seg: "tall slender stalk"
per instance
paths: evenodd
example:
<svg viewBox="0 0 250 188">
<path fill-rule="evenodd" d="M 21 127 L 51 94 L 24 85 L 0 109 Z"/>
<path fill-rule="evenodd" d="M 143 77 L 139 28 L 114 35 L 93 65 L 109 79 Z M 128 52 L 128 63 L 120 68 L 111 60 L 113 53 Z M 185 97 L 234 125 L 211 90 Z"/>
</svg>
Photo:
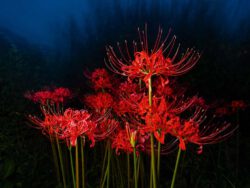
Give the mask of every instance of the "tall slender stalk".
<svg viewBox="0 0 250 188">
<path fill-rule="evenodd" d="M 78 153 L 78 144 L 76 140 L 75 153 L 75 170 L 76 180 L 75 178 L 76 184 L 76 188 L 79 188 L 79 168 Z"/>
<path fill-rule="evenodd" d="M 110 166 L 111 154 L 111 150 L 109 142 L 108 144 L 108 157 L 107 172 L 107 188 L 109 188 L 110 180 Z"/>
<path fill-rule="evenodd" d="M 137 178 L 138 177 L 137 174 L 137 161 L 136 150 L 134 146 L 133 153 L 134 167 L 134 187 L 137 188 L 138 187 L 138 183 Z"/>
<path fill-rule="evenodd" d="M 128 152 L 127 155 L 127 177 L 128 183 L 127 187 L 130 188 L 130 156 Z"/>
<path fill-rule="evenodd" d="M 50 134 L 49 135 L 51 145 L 53 158 L 56 171 L 57 176 L 57 180 L 59 184 L 61 183 L 60 178 L 60 171 L 58 163 L 58 159 L 56 149 L 52 138 Z"/>
<path fill-rule="evenodd" d="M 149 179 L 153 182 L 150 182 L 151 185 L 149 186 L 153 185 L 153 188 L 156 188 L 156 178 L 155 165 L 155 161 L 154 146 L 154 137 L 152 133 L 151 133 L 150 137 L 151 145 L 151 172 L 152 178 Z M 152 81 L 151 76 L 148 80 L 148 87 L 149 103 L 150 108 L 152 105 Z"/>
<path fill-rule="evenodd" d="M 56 135 L 57 150 L 58 150 L 60 165 L 61 171 L 63 180 L 63 184 L 64 188 L 66 188 L 66 181 L 64 167 L 62 155 L 61 147 L 57 136 Z"/>
<path fill-rule="evenodd" d="M 150 170 L 150 188 L 154 187 L 153 186 L 152 174 L 152 170 Z M 151 161 L 150 168 L 151 168 L 152 163 Z"/>
<path fill-rule="evenodd" d="M 106 142 L 105 152 L 103 162 L 102 170 L 101 177 L 101 181 L 100 181 L 101 183 L 101 187 L 103 187 L 105 181 L 106 175 L 105 164 L 106 164 L 108 149 L 108 142 Z M 105 169 L 105 173 L 104 171 Z"/>
<path fill-rule="evenodd" d="M 181 150 L 179 146 L 177 157 L 176 160 L 175 167 L 172 179 L 171 184 L 171 188 L 174 188 L 175 181 L 177 173 L 177 171 L 179 163 L 181 152 Z"/>
<path fill-rule="evenodd" d="M 81 157 L 82 171 L 82 187 L 85 188 L 85 170 L 84 168 L 85 164 L 84 166 L 85 161 L 84 156 L 84 140 L 85 139 L 81 138 Z"/>
<path fill-rule="evenodd" d="M 156 179 L 155 166 L 155 162 L 154 147 L 154 140 L 152 132 L 150 136 L 151 146 L 151 168 L 152 178 L 152 182 L 153 188 L 154 188 L 158 187 L 156 185 Z"/>
<path fill-rule="evenodd" d="M 137 176 L 137 181 L 138 183 L 139 175 L 140 173 L 141 175 L 140 170 L 140 166 L 141 158 L 140 153 L 138 157 L 136 155 L 137 159 L 137 171 L 136 178 Z"/>
<path fill-rule="evenodd" d="M 104 187 L 106 181 L 106 184 L 107 188 L 109 188 L 110 174 L 110 167 L 111 153 L 110 142 L 108 141 L 106 146 L 107 154 L 107 164 L 104 177 L 102 180 L 101 187 L 102 188 Z M 104 162 L 105 164 L 105 161 Z"/>
<path fill-rule="evenodd" d="M 157 170 L 158 182 L 160 178 L 160 162 L 161 152 L 160 154 L 161 150 L 161 144 L 162 143 L 158 142 L 157 155 Z"/>
<path fill-rule="evenodd" d="M 76 188 L 75 179 L 74 166 L 72 152 L 72 148 L 73 147 L 69 146 L 70 160 L 71 167 L 72 179 L 73 183 L 73 187 Z"/>
</svg>

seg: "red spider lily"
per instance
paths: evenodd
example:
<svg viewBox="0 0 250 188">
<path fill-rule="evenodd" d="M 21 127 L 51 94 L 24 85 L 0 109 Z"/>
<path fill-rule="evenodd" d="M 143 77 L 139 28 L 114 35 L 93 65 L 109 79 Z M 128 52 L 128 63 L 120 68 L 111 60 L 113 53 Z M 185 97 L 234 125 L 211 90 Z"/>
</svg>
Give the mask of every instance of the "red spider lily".
<svg viewBox="0 0 250 188">
<path fill-rule="evenodd" d="M 124 129 L 119 129 L 118 132 L 112 142 L 112 148 L 115 148 L 117 154 L 120 154 L 120 150 L 121 150 L 127 153 L 132 153 L 134 148 L 136 148 L 136 153 L 139 154 L 139 151 L 144 151 L 146 146 L 146 142 L 149 138 L 149 135 L 142 131 L 132 128 L 131 127 L 127 122 Z"/>
<path fill-rule="evenodd" d="M 24 95 L 26 98 L 36 103 L 39 103 L 43 105 L 46 105 L 47 101 L 52 100 L 53 96 L 52 98 L 53 95 L 51 91 L 39 91 L 34 93 L 30 92 L 26 92 Z"/>
<path fill-rule="evenodd" d="M 78 110 L 66 109 L 66 111 L 62 114 L 64 115 L 53 114 L 49 114 L 44 111 L 44 118 L 43 120 L 34 116 L 29 116 L 29 118 L 32 122 L 40 127 L 45 134 L 48 134 L 52 136 L 57 136 L 58 138 L 66 140 L 67 144 L 75 147 L 77 138 L 83 136 L 87 136 L 92 142 L 91 146 L 94 146 L 95 142 L 94 133 L 96 127 L 96 123 L 90 119 L 91 115 L 85 110 Z"/>
<path fill-rule="evenodd" d="M 157 96 L 161 96 L 172 97 L 174 93 L 174 90 L 171 85 L 170 87 L 169 81 L 170 83 L 169 79 L 165 79 L 162 77 L 160 77 L 156 79 L 153 83 L 153 88 L 155 88 L 155 93 Z"/>
<path fill-rule="evenodd" d="M 114 105 L 114 109 L 117 115 L 120 116 L 127 114 L 125 113 L 136 114 L 138 111 L 138 106 L 136 104 L 140 102 L 142 98 L 142 94 L 140 93 L 131 93 L 133 94 L 129 94 L 126 96 L 121 96 L 119 100 L 118 102 L 117 100 L 115 107 Z"/>
<path fill-rule="evenodd" d="M 141 94 L 133 93 L 125 99 L 119 101 L 117 106 L 119 110 L 123 110 L 121 114 L 123 118 L 123 121 L 128 122 L 133 125 L 133 128 L 137 127 L 141 131 L 145 133 L 153 133 L 156 139 L 163 144 L 164 144 L 165 135 L 168 133 L 168 125 L 174 122 L 178 114 L 180 114 L 196 103 L 197 100 L 201 100 L 195 96 L 195 97 L 188 99 L 184 99 L 184 97 L 168 100 L 164 97 L 153 97 L 152 107 L 149 105 L 148 96 Z"/>
<path fill-rule="evenodd" d="M 218 107 L 220 108 L 216 108 L 215 113 L 217 116 L 221 117 L 222 116 L 231 114 L 230 110 L 226 107 Z"/>
<path fill-rule="evenodd" d="M 104 119 L 104 120 L 98 123 L 97 123 L 94 133 L 94 138 L 98 141 L 103 140 L 109 137 L 119 126 L 119 122 L 113 119 Z"/>
<path fill-rule="evenodd" d="M 106 63 L 108 68 L 114 72 L 122 75 L 127 76 L 132 79 L 135 78 L 140 78 L 144 80 L 147 85 L 148 78 L 154 75 L 177 76 L 185 73 L 191 69 L 196 63 L 200 59 L 200 54 L 192 49 L 187 49 L 185 53 L 178 60 L 177 56 L 179 51 L 180 45 L 176 47 L 175 46 L 176 37 L 174 36 L 170 39 L 167 45 L 166 44 L 170 34 L 170 30 L 165 39 L 162 40 L 162 29 L 160 28 L 156 39 L 154 47 L 149 51 L 147 35 L 147 27 L 145 27 L 145 31 L 138 30 L 140 41 L 139 40 L 140 47 L 138 47 L 136 42 L 133 42 L 133 57 L 130 53 L 126 40 L 124 50 L 122 50 L 118 42 L 118 49 L 120 54 L 120 58 L 111 46 L 106 47 L 107 54 L 110 64 Z"/>
<path fill-rule="evenodd" d="M 143 95 L 140 91 L 139 85 L 132 82 L 126 81 L 122 83 L 121 82 L 118 89 L 115 94 L 116 94 L 116 98 L 114 108 L 115 113 L 119 116 L 123 116 L 128 113 L 136 113 L 136 108 L 138 107 L 134 104 L 139 103 Z"/>
<path fill-rule="evenodd" d="M 139 91 L 138 84 L 136 84 L 132 82 L 124 81 L 126 82 L 121 83 L 118 90 L 120 95 L 128 95 L 133 93 L 137 93 Z"/>
<path fill-rule="evenodd" d="M 100 92 L 95 95 L 89 95 L 84 98 L 84 100 L 89 107 L 94 110 L 95 110 L 95 112 L 103 115 L 104 114 L 108 111 L 107 110 L 113 107 L 114 103 L 113 97 L 108 93 L 104 93 Z"/>
<path fill-rule="evenodd" d="M 96 123 L 91 120 L 91 115 L 85 110 L 77 110 L 67 109 L 64 113 L 62 121 L 60 125 L 61 130 L 57 130 L 56 134 L 62 139 L 66 139 L 66 142 L 72 146 L 76 146 L 76 142 L 78 137 L 85 136 L 87 136 L 92 142 L 91 146 L 94 146 L 95 143 L 94 134 L 93 134 L 96 127 Z"/>
<path fill-rule="evenodd" d="M 56 103 L 63 103 L 65 99 L 69 98 L 73 95 L 72 94 L 68 88 L 65 88 L 62 87 L 58 88 L 54 89 L 54 90 L 52 94 L 52 101 L 54 101 Z"/>
<path fill-rule="evenodd" d="M 66 100 L 64 99 L 71 98 L 72 94 L 68 88 L 66 88 L 60 87 L 53 90 L 45 90 L 34 92 L 26 92 L 24 96 L 28 99 L 33 101 L 34 102 L 39 103 L 42 105 L 52 104 L 57 103 L 55 104 L 62 103 Z"/>
<path fill-rule="evenodd" d="M 44 119 L 41 119 L 35 116 L 29 115 L 28 118 L 32 123 L 38 126 L 38 129 L 41 129 L 43 133 L 43 134 L 48 135 L 54 136 L 55 135 L 55 131 L 53 130 L 59 129 L 59 125 L 58 123 L 61 118 L 61 116 L 59 115 L 55 115 L 47 114 L 48 113 L 44 114 Z"/>
<path fill-rule="evenodd" d="M 182 119 L 181 119 L 177 122 L 176 123 L 169 126 L 169 130 L 170 134 L 171 134 L 179 139 L 179 146 L 182 150 L 186 150 L 186 145 L 188 142 L 196 144 L 200 146 L 198 152 L 199 153 L 203 152 L 202 151 L 203 145 L 208 144 L 214 144 L 224 140 L 230 136 L 231 136 L 233 132 L 238 128 L 236 127 L 232 127 L 230 124 L 226 123 L 222 123 L 221 125 L 210 123 L 212 122 L 205 123 L 206 118 L 205 113 L 205 111 L 200 108 L 197 108 L 197 109 L 192 116 L 188 120 Z"/>
<path fill-rule="evenodd" d="M 116 154 L 120 155 L 120 150 L 121 150 L 127 153 L 131 153 L 133 152 L 133 148 L 130 142 L 130 139 L 127 134 L 127 131 L 125 130 L 120 129 L 116 135 L 116 136 L 113 141 L 112 144 L 112 148 L 115 148 L 116 152 Z"/>
<path fill-rule="evenodd" d="M 245 109 L 247 107 L 246 103 L 242 100 L 235 100 L 231 102 L 232 111 L 235 112 L 240 109 Z"/>
<path fill-rule="evenodd" d="M 94 70 L 90 76 L 91 83 L 93 84 L 93 88 L 96 90 L 103 89 L 109 88 L 108 89 L 112 88 L 111 79 L 111 77 L 105 69 L 96 69 L 95 72 Z"/>
</svg>

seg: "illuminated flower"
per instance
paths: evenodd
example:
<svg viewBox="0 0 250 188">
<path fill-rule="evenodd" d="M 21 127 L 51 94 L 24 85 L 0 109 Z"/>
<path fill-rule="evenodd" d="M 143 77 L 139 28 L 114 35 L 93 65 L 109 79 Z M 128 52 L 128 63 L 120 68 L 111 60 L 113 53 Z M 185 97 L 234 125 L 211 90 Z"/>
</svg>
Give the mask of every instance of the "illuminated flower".
<svg viewBox="0 0 250 188">
<path fill-rule="evenodd" d="M 57 103 L 59 103 L 57 102 L 63 103 L 65 99 L 69 98 L 73 95 L 72 94 L 68 88 L 58 87 L 60 88 L 57 88 L 53 91 L 52 96 L 52 100 Z"/>
<path fill-rule="evenodd" d="M 139 151 L 144 151 L 146 142 L 149 138 L 149 135 L 144 132 L 139 130 L 140 129 L 131 128 L 131 126 L 129 123 L 125 123 L 125 129 L 120 129 L 113 140 L 112 144 L 112 148 L 115 148 L 117 154 L 120 154 L 120 150 L 121 150 L 127 153 L 132 153 L 134 148 L 136 149 L 136 151 L 137 155 Z"/>
<path fill-rule="evenodd" d="M 53 93 L 50 91 L 45 90 L 43 91 L 39 91 L 34 93 L 30 92 L 26 92 L 24 95 L 26 98 L 36 103 L 42 103 L 40 104 L 45 105 L 47 102 L 48 101 L 52 99 Z"/>
<path fill-rule="evenodd" d="M 155 90 L 157 96 L 164 96 L 168 97 L 171 96 L 171 98 L 174 94 L 174 91 L 172 87 L 171 85 L 170 87 L 170 83 L 169 79 L 165 79 L 162 77 L 158 77 L 153 83 L 153 87 Z"/>
<path fill-rule="evenodd" d="M 215 124 L 210 121 L 206 123 L 206 118 L 205 111 L 200 108 L 197 108 L 195 112 L 193 114 L 188 120 L 182 119 L 176 123 L 169 126 L 169 132 L 179 140 L 179 146 L 182 150 L 186 150 L 186 144 L 189 143 L 193 143 L 199 145 L 199 148 L 198 153 L 202 152 L 203 145 L 210 144 L 214 144 L 224 140 L 233 134 L 233 132 L 238 128 L 232 126 L 228 123 Z"/>
<path fill-rule="evenodd" d="M 112 88 L 111 80 L 110 76 L 106 70 L 104 69 L 97 69 L 93 72 L 92 73 L 90 77 L 91 83 L 93 84 L 93 88 L 96 90 L 110 88 L 108 89 Z"/>
<path fill-rule="evenodd" d="M 94 146 L 95 142 L 93 134 L 94 131 L 96 126 L 96 123 L 91 120 L 91 115 L 85 110 L 78 110 L 66 109 L 66 110 L 63 115 L 63 118 L 61 124 L 61 130 L 60 130 L 56 133 L 61 139 L 65 139 L 67 143 L 71 145 L 72 146 L 76 146 L 76 142 L 78 137 L 85 136 L 87 136 L 92 142 L 91 146 Z"/>
<path fill-rule="evenodd" d="M 53 130 L 58 129 L 59 129 L 58 123 L 58 119 L 61 118 L 58 116 L 49 114 L 45 114 L 44 117 L 44 119 L 39 118 L 36 116 L 29 115 L 28 118 L 32 123 L 38 126 L 37 128 L 42 130 L 42 133 L 46 135 L 54 136 L 55 135 L 55 131 Z"/>
<path fill-rule="evenodd" d="M 244 109 L 247 107 L 246 103 L 242 100 L 234 100 L 233 102 L 232 100 L 231 107 L 232 107 L 232 111 L 235 112 L 239 109 Z"/>
<path fill-rule="evenodd" d="M 38 125 L 40 129 L 42 129 L 43 133 L 48 134 L 51 136 L 56 136 L 60 139 L 62 139 L 66 140 L 67 144 L 73 146 L 75 146 L 78 137 L 87 136 L 92 142 L 91 146 L 93 146 L 95 142 L 94 133 L 96 127 L 96 123 L 90 119 L 91 115 L 85 110 L 78 110 L 66 109 L 66 110 L 62 115 L 58 114 L 47 114 L 44 110 L 44 119 L 41 119 L 35 116 L 29 116 L 29 118 L 34 124 Z"/>
<path fill-rule="evenodd" d="M 68 88 L 67 88 L 60 87 L 53 90 L 43 90 L 35 92 L 27 92 L 23 95 L 28 99 L 31 100 L 34 102 L 39 103 L 42 105 L 52 104 L 57 103 L 62 103 L 66 100 L 64 99 L 70 98 L 72 94 Z"/>
<path fill-rule="evenodd" d="M 138 111 L 137 107 L 138 108 L 137 104 L 141 101 L 142 97 L 142 94 L 138 93 L 131 93 L 133 94 L 128 94 L 125 96 L 121 96 L 117 102 L 116 100 L 116 106 L 115 104 L 114 109 L 117 115 L 120 116 L 127 114 L 125 113 L 136 114 Z"/>
<path fill-rule="evenodd" d="M 116 152 L 116 154 L 120 154 L 120 150 L 121 150 L 127 153 L 131 153 L 133 152 L 133 148 L 130 142 L 130 138 L 129 138 L 126 130 L 121 130 L 123 129 L 119 130 L 117 134 L 112 143 L 112 148 L 115 148 Z"/>
<path fill-rule="evenodd" d="M 105 139 L 111 135 L 119 126 L 119 122 L 113 119 L 107 119 L 107 118 L 97 123 L 94 133 L 94 138 L 99 141 Z"/>
<path fill-rule="evenodd" d="M 149 78 L 154 75 L 177 76 L 185 73 L 191 69 L 196 63 L 200 59 L 200 54 L 192 49 L 187 49 L 185 53 L 179 58 L 177 56 L 179 52 L 180 44 L 175 48 L 176 35 L 169 39 L 170 32 L 162 41 L 162 29 L 159 30 L 153 49 L 149 50 L 148 44 L 147 31 L 147 27 L 145 27 L 145 31 L 140 31 L 138 28 L 139 38 L 139 45 L 135 42 L 133 42 L 133 57 L 130 52 L 126 40 L 125 43 L 125 47 L 122 51 L 122 49 L 118 42 L 118 49 L 120 56 L 114 51 L 113 47 L 109 46 L 106 48 L 108 59 L 110 64 L 106 63 L 108 68 L 114 72 L 124 76 L 128 76 L 130 79 L 139 78 L 143 79 L 147 85 L 148 79 Z"/>
<path fill-rule="evenodd" d="M 90 107 L 90 108 L 95 110 L 95 112 L 102 114 L 102 115 L 106 113 L 108 109 L 112 108 L 114 104 L 113 97 L 108 93 L 106 93 L 100 92 L 95 95 L 89 95 L 84 98 L 85 103 Z"/>
<path fill-rule="evenodd" d="M 138 90 L 138 84 L 132 82 L 124 81 L 126 82 L 121 83 L 119 87 L 119 94 L 125 96 L 123 95 L 133 94 L 131 93 L 136 93 Z"/>
<path fill-rule="evenodd" d="M 215 113 L 216 115 L 220 117 L 225 115 L 229 115 L 231 113 L 227 107 L 218 107 L 220 108 L 216 108 Z"/>
</svg>

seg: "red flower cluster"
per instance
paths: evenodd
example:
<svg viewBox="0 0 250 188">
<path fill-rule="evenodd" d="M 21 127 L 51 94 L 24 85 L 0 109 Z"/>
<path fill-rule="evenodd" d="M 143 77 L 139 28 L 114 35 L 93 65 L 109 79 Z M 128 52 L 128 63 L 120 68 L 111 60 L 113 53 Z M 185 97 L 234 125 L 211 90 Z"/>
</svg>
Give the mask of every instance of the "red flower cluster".
<svg viewBox="0 0 250 188">
<path fill-rule="evenodd" d="M 54 103 L 63 103 L 65 100 L 66 99 L 71 97 L 72 95 L 72 94 L 69 89 L 61 87 L 53 90 L 43 90 L 35 92 L 29 92 L 25 93 L 25 97 L 33 101 L 34 102 L 39 103 L 43 105 L 47 105 L 47 103 L 53 104 Z"/>
<path fill-rule="evenodd" d="M 245 101 L 241 100 L 234 100 L 228 103 L 222 102 L 224 103 L 220 102 L 221 103 L 214 105 L 216 106 L 215 110 L 215 114 L 220 117 L 220 116 L 231 115 L 239 111 L 240 110 L 245 110 L 248 106 L 248 105 Z M 217 107 L 218 106 L 220 107 Z"/>
<path fill-rule="evenodd" d="M 110 76 L 106 70 L 104 69 L 97 69 L 91 74 L 90 78 L 92 85 L 93 83 L 93 87 L 95 90 L 104 89 L 108 89 L 112 88 L 111 80 Z"/>
<path fill-rule="evenodd" d="M 231 104 L 232 110 L 233 112 L 237 111 L 239 109 L 245 109 L 247 107 L 246 103 L 242 100 L 234 100 L 234 102 L 233 100 Z"/>
<path fill-rule="evenodd" d="M 96 127 L 96 123 L 92 120 L 91 119 L 91 115 L 85 110 L 73 110 L 69 108 L 65 110 L 64 114 L 60 115 L 56 114 L 49 114 L 44 111 L 44 119 L 40 119 L 35 116 L 29 116 L 30 120 L 41 128 L 43 132 L 50 135 L 51 136 L 55 136 L 66 141 L 69 147 L 70 146 L 75 146 L 77 138 L 81 136 L 87 136 L 92 142 L 91 146 L 94 146 L 95 141 L 94 136 L 94 132 Z"/>
<path fill-rule="evenodd" d="M 113 107 L 114 103 L 113 98 L 109 93 L 107 93 L 100 92 L 95 95 L 89 95 L 84 98 L 84 101 L 86 105 L 87 105 L 97 113 L 100 114 L 104 115 L 109 109 Z"/>
<path fill-rule="evenodd" d="M 126 41 L 124 50 L 118 45 L 118 49 L 120 53 L 121 57 L 117 55 L 112 47 L 107 47 L 107 53 L 110 64 L 107 64 L 108 68 L 114 72 L 128 77 L 127 81 L 122 81 L 118 80 L 115 84 L 111 81 L 113 77 L 104 69 L 97 69 L 89 75 L 89 79 L 96 93 L 84 97 L 83 102 L 91 113 L 91 115 L 85 110 L 76 110 L 68 109 L 65 111 L 60 110 L 54 111 L 45 104 L 62 103 L 71 96 L 71 92 L 65 88 L 58 88 L 52 91 L 41 91 L 34 93 L 29 93 L 25 96 L 34 101 L 42 104 L 42 109 L 44 116 L 43 120 L 33 116 L 29 116 L 33 122 L 38 125 L 48 134 L 58 136 L 58 138 L 63 139 L 70 145 L 75 146 L 77 138 L 82 136 L 87 137 L 92 141 L 92 145 L 98 140 L 108 139 L 112 142 L 112 146 L 119 153 L 121 149 L 129 153 L 136 149 L 137 153 L 141 151 L 148 151 L 151 140 L 149 141 L 150 137 L 166 146 L 165 148 L 173 149 L 177 142 L 182 150 L 185 150 L 187 143 L 193 143 L 199 145 L 199 153 L 201 153 L 204 144 L 212 144 L 223 140 L 232 134 L 235 129 L 229 124 L 224 123 L 220 125 L 212 123 L 208 119 L 205 113 L 208 108 L 203 99 L 196 96 L 188 98 L 184 96 L 185 90 L 180 87 L 169 77 L 183 74 L 190 70 L 200 58 L 200 54 L 192 49 L 187 49 L 185 53 L 178 59 L 178 55 L 180 46 L 175 47 L 176 36 L 169 39 L 170 32 L 162 41 L 162 30 L 160 29 L 155 43 L 153 49 L 149 50 L 146 27 L 144 32 L 139 30 L 140 46 L 135 42 L 132 56 Z M 240 101 L 231 103 L 233 108 L 243 108 L 244 104 Z M 170 137 L 175 139 L 166 139 L 166 137 Z"/>
<path fill-rule="evenodd" d="M 130 137 L 126 135 L 125 127 L 130 126 L 130 129 L 137 133 L 136 136 L 142 133 L 148 137 L 152 133 L 156 140 L 163 144 L 172 145 L 176 143 L 173 139 L 171 143 L 165 143 L 165 139 L 166 135 L 170 135 L 179 140 L 179 147 L 184 151 L 188 142 L 194 143 L 199 145 L 199 153 L 201 153 L 203 144 L 210 144 L 215 143 L 224 139 L 231 135 L 235 129 L 229 124 L 215 125 L 206 120 L 205 112 L 208 107 L 203 99 L 196 96 L 185 99 L 183 96 L 184 90 L 181 89 L 176 91 L 176 83 L 171 81 L 169 77 L 184 74 L 192 68 L 200 58 L 200 54 L 192 49 L 187 49 L 184 54 L 178 59 L 179 46 L 175 47 L 176 36 L 172 37 L 166 45 L 166 42 L 169 38 L 169 32 L 166 38 L 162 40 L 162 30 L 160 29 L 153 49 L 149 50 L 147 36 L 147 27 L 144 32 L 139 30 L 139 47 L 135 41 L 132 56 L 126 41 L 124 50 L 118 45 L 119 57 L 111 46 L 107 47 L 107 54 L 109 61 L 108 68 L 114 72 L 127 77 L 129 82 L 119 84 L 123 89 L 119 90 L 120 95 L 116 100 L 115 111 L 116 115 L 120 120 L 120 129 L 115 138 L 113 146 L 118 150 L 123 149 L 128 152 L 132 151 L 133 145 L 130 141 Z M 137 136 L 134 143 L 139 144 Z M 137 80 L 143 80 L 144 84 L 141 83 Z M 207 125 L 206 121 L 212 124 Z M 135 85 L 139 86 L 140 90 Z M 146 145 L 144 148 L 148 148 Z"/>
</svg>

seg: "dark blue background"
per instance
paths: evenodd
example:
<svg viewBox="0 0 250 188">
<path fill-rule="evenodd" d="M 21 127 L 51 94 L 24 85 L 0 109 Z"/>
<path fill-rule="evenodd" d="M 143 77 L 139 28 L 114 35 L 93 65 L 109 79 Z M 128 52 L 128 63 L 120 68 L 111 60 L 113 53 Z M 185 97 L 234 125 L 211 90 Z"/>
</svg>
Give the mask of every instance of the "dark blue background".
<svg viewBox="0 0 250 188">
<path fill-rule="evenodd" d="M 62 40 L 61 42 L 67 44 L 67 38 L 63 38 L 69 33 L 69 25 L 72 21 L 81 31 L 81 40 L 85 39 L 92 33 L 96 36 L 90 40 L 96 40 L 100 37 L 106 37 L 102 34 L 108 31 L 118 33 L 121 35 L 129 34 L 123 32 L 123 29 L 133 25 L 139 25 L 145 22 L 149 22 L 151 26 L 160 24 L 165 27 L 172 27 L 176 31 L 186 34 L 188 33 L 193 35 L 204 36 L 208 35 L 208 32 L 214 32 L 217 37 L 221 37 L 230 40 L 244 40 L 249 39 L 250 17 L 250 1 L 246 0 L 160 0 L 153 1 L 147 0 L 123 0 L 119 1 L 111 0 L 106 1 L 94 0 L 24 0 L 0 0 L 0 27 L 16 34 L 26 39 L 30 42 L 38 45 L 58 48 L 57 41 Z"/>
</svg>

